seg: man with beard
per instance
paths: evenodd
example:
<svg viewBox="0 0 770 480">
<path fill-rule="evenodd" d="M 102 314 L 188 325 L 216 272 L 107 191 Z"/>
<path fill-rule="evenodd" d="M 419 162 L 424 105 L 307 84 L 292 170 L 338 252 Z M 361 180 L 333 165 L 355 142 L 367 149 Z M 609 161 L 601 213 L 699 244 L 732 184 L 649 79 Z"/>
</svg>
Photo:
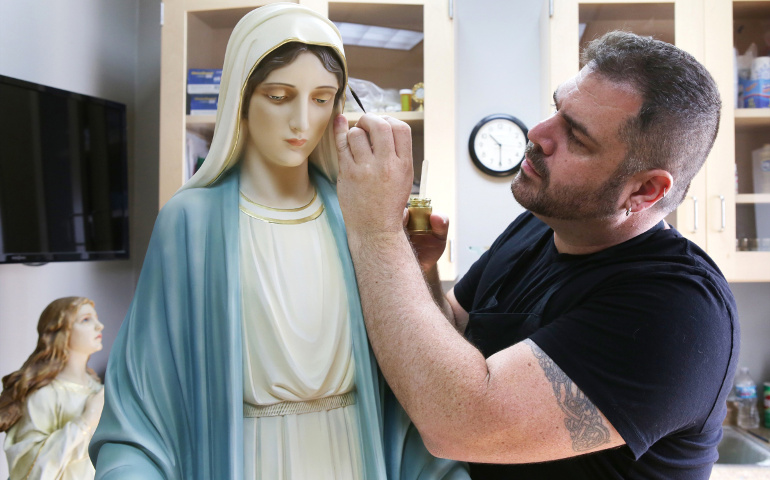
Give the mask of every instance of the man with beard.
<svg viewBox="0 0 770 480">
<path fill-rule="evenodd" d="M 447 221 L 436 214 L 431 219 L 434 235 L 413 238 L 417 259 L 401 224 L 412 178 L 410 128 L 394 119 L 366 115 L 350 131 L 343 116 L 334 120 L 340 161 L 338 191 L 371 343 L 384 375 L 434 455 L 472 462 L 472 476 L 479 479 L 516 478 L 660 478 L 707 479 L 715 459 L 738 354 L 739 334 L 735 303 L 726 281 L 710 257 L 663 221 L 681 202 L 714 143 L 719 121 L 720 99 L 714 80 L 692 56 L 667 43 L 615 31 L 593 42 L 584 53 L 584 68 L 554 92 L 556 112 L 530 130 L 526 157 L 511 187 L 517 201 L 529 210 L 513 222 L 447 295 L 442 294 L 435 264 L 444 247 Z"/>
</svg>

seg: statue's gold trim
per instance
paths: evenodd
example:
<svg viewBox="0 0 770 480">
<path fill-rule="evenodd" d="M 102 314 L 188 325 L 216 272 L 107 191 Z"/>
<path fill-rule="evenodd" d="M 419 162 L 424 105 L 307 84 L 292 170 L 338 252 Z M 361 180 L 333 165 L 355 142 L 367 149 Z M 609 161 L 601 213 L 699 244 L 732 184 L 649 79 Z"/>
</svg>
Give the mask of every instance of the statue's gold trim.
<svg viewBox="0 0 770 480">
<path fill-rule="evenodd" d="M 251 212 L 242 206 L 239 206 L 240 210 L 247 215 L 258 220 L 269 223 L 287 225 L 293 225 L 305 223 L 316 219 L 324 212 L 324 206 L 322 203 L 317 210 L 312 215 L 297 219 L 276 219 L 257 215 Z"/>
<path fill-rule="evenodd" d="M 317 196 L 317 190 L 316 190 L 313 197 L 308 203 L 303 206 L 294 208 L 286 209 L 277 208 L 264 205 L 256 202 L 252 200 L 248 197 L 241 191 L 239 192 L 241 197 L 248 202 L 261 208 L 272 211 L 283 212 L 293 212 L 300 211 L 308 207 L 316 200 Z"/>
</svg>

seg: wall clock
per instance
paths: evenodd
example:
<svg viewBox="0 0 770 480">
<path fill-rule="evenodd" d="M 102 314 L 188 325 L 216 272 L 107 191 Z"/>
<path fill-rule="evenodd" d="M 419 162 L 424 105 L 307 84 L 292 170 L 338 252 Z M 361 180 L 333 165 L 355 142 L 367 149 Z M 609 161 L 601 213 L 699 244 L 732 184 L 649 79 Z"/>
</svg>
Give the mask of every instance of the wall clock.
<svg viewBox="0 0 770 480">
<path fill-rule="evenodd" d="M 494 176 L 509 176 L 517 171 L 523 158 L 528 139 L 527 138 L 528 130 L 522 121 L 511 115 L 505 114 L 494 114 L 483 118 L 474 126 L 469 139 L 469 153 L 474 164 L 484 173 Z"/>
</svg>

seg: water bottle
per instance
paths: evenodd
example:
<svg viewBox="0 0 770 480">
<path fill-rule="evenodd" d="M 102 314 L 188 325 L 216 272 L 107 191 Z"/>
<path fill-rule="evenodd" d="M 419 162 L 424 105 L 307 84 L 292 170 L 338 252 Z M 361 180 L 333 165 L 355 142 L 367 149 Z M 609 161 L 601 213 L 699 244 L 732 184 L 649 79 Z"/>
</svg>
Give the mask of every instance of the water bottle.
<svg viewBox="0 0 770 480">
<path fill-rule="evenodd" d="M 746 428 L 757 428 L 759 425 L 759 415 L 757 405 L 757 399 L 756 384 L 750 376 L 748 367 L 741 367 L 739 373 L 735 379 L 735 393 L 739 400 L 737 423 L 739 427 Z"/>
</svg>

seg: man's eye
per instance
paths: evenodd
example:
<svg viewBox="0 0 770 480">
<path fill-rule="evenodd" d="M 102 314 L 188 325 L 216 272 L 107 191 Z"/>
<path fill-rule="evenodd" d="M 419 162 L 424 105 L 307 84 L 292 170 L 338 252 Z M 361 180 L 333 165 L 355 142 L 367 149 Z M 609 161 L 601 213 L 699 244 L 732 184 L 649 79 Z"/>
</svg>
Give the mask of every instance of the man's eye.
<svg viewBox="0 0 770 480">
<path fill-rule="evenodd" d="M 575 136 L 574 131 L 570 129 L 568 132 L 568 141 L 571 143 L 580 147 L 582 147 L 585 145 Z"/>
</svg>

